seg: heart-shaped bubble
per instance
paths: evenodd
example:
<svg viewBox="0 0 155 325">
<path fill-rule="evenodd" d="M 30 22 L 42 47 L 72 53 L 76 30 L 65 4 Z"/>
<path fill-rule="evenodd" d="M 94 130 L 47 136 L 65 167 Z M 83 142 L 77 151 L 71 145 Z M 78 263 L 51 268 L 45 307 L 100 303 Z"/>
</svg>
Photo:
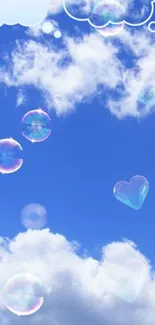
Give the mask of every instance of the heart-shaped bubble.
<svg viewBox="0 0 155 325">
<path fill-rule="evenodd" d="M 129 303 L 133 303 L 138 297 L 144 285 L 144 284 L 147 280 L 147 275 L 148 273 L 146 265 L 140 260 L 139 259 L 131 258 L 124 265 L 114 264 L 110 262 L 105 261 L 104 266 L 104 277 L 105 289 L 107 290 Z"/>
<path fill-rule="evenodd" d="M 116 184 L 113 189 L 114 197 L 115 195 L 116 199 L 130 207 L 134 209 L 139 210 L 142 206 L 148 193 L 149 189 L 149 184 L 148 180 L 144 177 L 139 175 L 136 175 L 130 179 L 129 183 L 125 181 L 121 181 L 117 183 Z"/>
</svg>

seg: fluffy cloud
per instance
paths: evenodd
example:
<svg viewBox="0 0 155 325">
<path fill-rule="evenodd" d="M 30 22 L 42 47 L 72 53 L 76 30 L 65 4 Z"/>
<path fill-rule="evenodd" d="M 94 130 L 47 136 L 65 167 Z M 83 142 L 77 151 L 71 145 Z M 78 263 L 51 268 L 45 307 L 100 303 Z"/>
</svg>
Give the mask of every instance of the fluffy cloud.
<svg viewBox="0 0 155 325">
<path fill-rule="evenodd" d="M 154 78 L 155 72 L 153 39 L 151 34 L 144 28 L 139 31 L 134 30 L 130 31 L 125 29 L 117 37 L 105 38 L 95 31 L 76 38 L 70 38 L 64 34 L 61 45 L 61 52 L 52 39 L 42 42 L 38 42 L 35 38 L 38 34 L 31 30 L 34 39 L 26 42 L 18 41 L 10 56 L 4 56 L 4 66 L 0 68 L 0 81 L 4 83 L 8 86 L 15 86 L 18 90 L 21 86 L 25 87 L 31 85 L 37 88 L 43 96 L 45 104 L 49 110 L 55 110 L 58 116 L 69 112 L 75 110 L 78 104 L 85 102 L 89 103 L 93 97 L 98 96 L 103 103 L 103 107 L 108 107 L 112 114 L 119 118 L 123 118 L 127 116 L 132 116 L 138 118 L 146 116 L 152 112 L 154 108 L 152 104 L 154 100 L 144 102 L 143 104 L 139 102 L 140 95 L 145 89 L 145 93 L 155 93 L 155 87 Z M 128 65 L 133 62 L 132 66 L 140 67 L 142 74 L 142 79 L 137 82 L 133 81 L 130 85 L 130 89 L 126 90 L 123 84 L 123 77 Z M 125 61 L 126 55 L 128 51 L 128 61 Z M 59 100 L 54 99 L 59 95 Z"/>
<path fill-rule="evenodd" d="M 38 325 L 46 323 L 57 325 L 72 324 L 79 325 L 83 325 L 88 323 L 92 325 L 99 325 L 103 324 L 112 325 L 115 321 L 115 324 L 125 325 L 141 323 L 143 325 L 153 325 L 155 320 L 155 315 L 154 311 L 155 305 L 155 283 L 151 271 L 149 262 L 137 249 L 134 243 L 126 241 L 122 242 L 114 242 L 104 247 L 103 248 L 100 262 L 90 257 L 83 257 L 78 255 L 78 251 L 79 245 L 75 242 L 68 242 L 66 238 L 59 234 L 53 234 L 47 229 L 40 231 L 29 231 L 19 234 L 12 240 L 1 240 L 0 252 L 2 258 L 0 272 L 0 304 L 4 319 L 6 318 L 13 324 L 26 324 L 28 318 L 29 324 L 33 324 L 37 322 Z M 4 285 L 9 277 L 20 272 L 28 272 L 39 278 L 44 287 L 45 303 L 35 315 L 24 317 L 16 317 L 4 307 L 3 296 L 3 291 Z M 116 274 L 123 266 L 127 275 L 129 276 L 128 270 L 125 263 L 131 259 L 138 259 L 145 265 L 147 272 L 147 278 L 138 298 L 134 303 L 128 303 L 110 292 L 107 285 L 106 280 L 102 275 L 107 273 L 107 264 L 115 265 L 115 269 L 111 268 L 111 276 L 116 279 Z M 116 281 L 120 281 L 119 276 Z"/>
<path fill-rule="evenodd" d="M 0 80 L 10 86 L 20 86 L 33 85 L 43 92 L 46 102 L 50 110 L 52 107 L 52 102 L 57 114 L 64 113 L 74 109 L 76 104 L 80 103 L 87 100 L 97 92 L 100 85 L 114 89 L 120 80 L 123 67 L 117 56 L 118 49 L 111 44 L 105 44 L 103 39 L 94 34 L 89 35 L 85 35 L 83 39 L 78 39 L 64 38 L 64 48 L 60 51 L 52 44 L 48 43 L 44 44 L 30 40 L 24 44 L 17 42 L 17 47 L 12 53 L 11 58 L 6 58 L 6 64 L 8 68 L 1 68 L 0 73 Z M 61 101 L 56 103 L 52 101 L 56 94 L 59 94 Z"/>
</svg>

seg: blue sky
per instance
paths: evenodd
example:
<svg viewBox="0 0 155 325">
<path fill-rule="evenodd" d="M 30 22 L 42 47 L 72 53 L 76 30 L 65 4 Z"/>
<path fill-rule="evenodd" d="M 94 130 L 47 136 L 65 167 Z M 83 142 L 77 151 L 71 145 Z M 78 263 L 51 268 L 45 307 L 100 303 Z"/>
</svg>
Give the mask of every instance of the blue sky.
<svg viewBox="0 0 155 325">
<path fill-rule="evenodd" d="M 147 26 L 152 19 L 142 26 L 125 26 L 123 32 L 113 37 L 103 37 L 87 22 L 74 21 L 64 11 L 60 0 L 54 10 L 50 1 L 46 20 L 51 21 L 56 31 L 61 29 L 62 37 L 56 40 L 52 34 L 48 35 L 42 33 L 40 23 L 33 27 L 18 25 L 3 25 L 0 29 L 1 48 L 0 67 L 0 94 L 1 98 L 0 123 L 0 139 L 13 137 L 22 145 L 24 153 L 24 164 L 17 172 L 6 175 L 0 175 L 1 185 L 0 211 L 1 219 L 1 237 L 9 237 L 12 256 L 10 262 L 4 261 L 2 271 L 8 270 L 0 286 L 14 273 L 21 272 L 24 258 L 28 261 L 30 269 L 41 278 L 46 287 L 53 285 L 53 280 L 47 272 L 47 280 L 44 269 L 54 268 L 52 257 L 50 262 L 42 254 L 37 246 L 44 237 L 44 246 L 49 250 L 58 245 L 57 254 L 59 254 L 59 239 L 64 252 L 68 252 L 68 245 L 74 241 L 80 243 L 81 249 L 76 255 L 73 248 L 71 264 L 73 265 L 75 256 L 80 256 L 77 265 L 78 279 L 83 276 L 79 265 L 84 261 L 83 253 L 86 253 L 86 263 L 91 270 L 88 257 L 92 257 L 92 263 L 96 263 L 95 258 L 99 261 L 102 255 L 102 247 L 105 247 L 105 258 L 114 260 L 119 250 L 124 252 L 124 261 L 128 256 L 128 250 L 134 256 L 140 256 L 148 267 L 149 279 L 137 303 L 129 306 L 108 292 L 108 303 L 112 311 L 111 315 L 118 314 L 118 320 L 109 315 L 105 316 L 97 309 L 98 299 L 88 289 L 87 279 L 82 280 L 86 304 L 90 305 L 94 301 L 94 314 L 91 319 L 92 324 L 118 325 L 131 323 L 136 324 L 142 320 L 141 325 L 152 325 L 155 319 L 153 298 L 155 293 L 155 285 L 153 280 L 155 259 L 154 254 L 154 208 L 155 174 L 154 141 L 155 137 L 154 120 L 154 105 L 147 102 L 143 107 L 138 101 L 138 94 L 141 85 L 132 83 L 129 93 L 124 92 L 122 81 L 125 70 L 137 66 L 142 69 L 144 84 L 155 92 L 154 79 L 154 34 L 149 31 Z M 117 201 L 113 194 L 113 187 L 119 181 L 124 180 L 128 181 L 135 175 L 144 175 L 150 183 L 149 193 L 141 209 L 137 211 Z M 20 121 L 26 112 L 40 107 L 48 113 L 52 121 L 52 132 L 50 137 L 42 143 L 31 143 L 22 136 Z M 52 317 L 46 320 L 51 324 L 70 325 L 69 311 L 71 307 L 72 296 L 79 302 L 73 306 L 73 319 L 78 315 L 75 325 L 90 321 L 87 308 L 84 313 L 79 301 L 80 293 L 67 291 L 69 304 L 63 301 L 66 292 L 64 287 L 60 296 L 61 285 L 58 289 L 58 299 L 63 311 L 58 315 L 54 308 Z M 47 227 L 51 231 L 42 230 L 26 232 L 21 222 L 20 215 L 22 208 L 30 202 L 39 203 L 46 207 L 48 215 Z M 46 311 L 50 311 L 50 301 L 55 308 L 55 300 L 49 296 L 45 306 L 40 314 L 41 324 Z M 34 255 L 31 256 L 30 241 L 37 257 L 39 256 L 43 266 L 38 271 L 35 264 Z M 17 319 L 6 311 L 2 303 L 1 309 L 9 322 L 13 322 Z M 57 105 L 54 101 L 55 94 L 59 94 L 61 101 Z M 142 306 L 148 309 L 148 318 L 143 315 Z M 129 316 L 125 321 L 123 311 L 125 307 Z M 140 315 L 136 314 L 136 308 L 140 308 Z M 126 6 L 131 5 L 131 1 L 126 1 Z M 3 255 L 8 254 L 3 247 Z M 58 259 L 61 266 L 61 254 Z M 60 281 L 63 287 L 63 275 Z M 137 247 L 131 246 L 133 241 Z M 146 2 L 146 8 L 151 5 Z M 68 288 L 72 288 L 71 281 Z M 33 320 L 37 322 L 37 315 Z M 150 271 L 149 260 L 152 267 Z M 69 276 L 75 272 L 70 271 Z"/>
</svg>

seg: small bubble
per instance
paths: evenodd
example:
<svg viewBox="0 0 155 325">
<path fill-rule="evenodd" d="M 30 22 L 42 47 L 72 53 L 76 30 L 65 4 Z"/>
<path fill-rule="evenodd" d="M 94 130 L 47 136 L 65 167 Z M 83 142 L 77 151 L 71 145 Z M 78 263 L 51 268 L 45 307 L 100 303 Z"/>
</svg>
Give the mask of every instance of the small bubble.
<svg viewBox="0 0 155 325">
<path fill-rule="evenodd" d="M 53 35 L 54 35 L 55 39 L 56 37 L 57 39 L 61 37 L 62 35 L 61 31 L 57 30 L 58 31 L 55 31 Z"/>
<path fill-rule="evenodd" d="M 52 23 L 48 21 L 47 21 L 43 23 L 41 28 L 42 28 L 43 33 L 49 34 L 53 31 L 54 27 Z"/>
</svg>

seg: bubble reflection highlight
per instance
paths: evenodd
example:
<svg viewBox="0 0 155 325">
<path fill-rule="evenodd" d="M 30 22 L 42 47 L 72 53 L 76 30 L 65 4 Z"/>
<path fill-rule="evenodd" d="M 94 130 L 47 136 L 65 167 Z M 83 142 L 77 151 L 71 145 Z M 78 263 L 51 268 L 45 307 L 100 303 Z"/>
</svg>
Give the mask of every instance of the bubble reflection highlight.
<svg viewBox="0 0 155 325">
<path fill-rule="evenodd" d="M 117 200 L 136 210 L 139 210 L 142 206 L 145 200 L 149 190 L 149 184 L 148 180 L 144 177 L 139 175 L 136 175 L 130 179 L 129 183 L 125 181 L 121 181 L 117 183 L 116 184 L 113 189 L 113 193 Z"/>
<path fill-rule="evenodd" d="M 32 110 L 26 113 L 23 117 L 21 121 L 22 129 L 22 135 L 28 140 L 32 142 L 41 142 L 45 140 L 50 136 L 51 132 L 51 120 L 48 114 L 42 110 L 40 109 L 35 109 L 37 110 Z"/>
<path fill-rule="evenodd" d="M 30 315 L 34 313 L 39 310 L 42 305 L 44 301 L 43 297 L 38 295 L 38 289 L 37 291 L 37 295 L 36 292 L 35 287 L 41 286 L 37 278 L 27 273 L 23 273 L 14 275 L 10 278 L 9 278 L 5 285 L 4 289 L 5 303 L 6 307 L 13 313 L 19 316 L 25 316 Z M 42 290 L 39 291 L 42 292 Z"/>
<path fill-rule="evenodd" d="M 7 138 L 5 139 L 1 139 L 0 142 L 0 172 L 4 174 L 8 174 L 13 173 L 19 170 L 23 164 L 23 151 L 22 147 L 18 142 L 11 138 Z"/>
</svg>

